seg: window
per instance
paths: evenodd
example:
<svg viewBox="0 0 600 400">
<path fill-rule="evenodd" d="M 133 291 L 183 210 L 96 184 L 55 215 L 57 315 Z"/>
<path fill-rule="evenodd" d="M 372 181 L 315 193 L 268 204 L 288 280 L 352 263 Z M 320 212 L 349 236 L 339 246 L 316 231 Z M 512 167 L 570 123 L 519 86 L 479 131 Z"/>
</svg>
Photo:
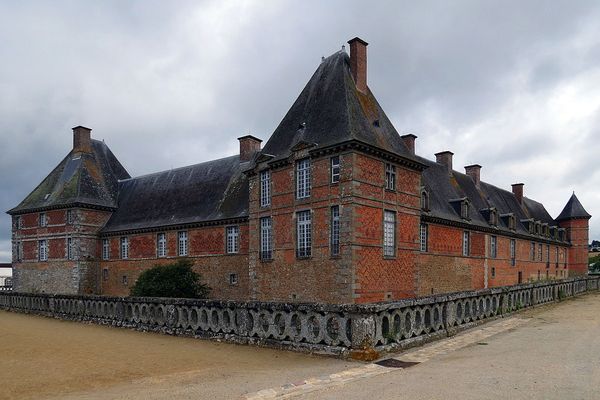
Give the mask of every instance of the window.
<svg viewBox="0 0 600 400">
<path fill-rule="evenodd" d="M 331 207 L 331 212 L 330 235 L 330 248 L 332 256 L 338 256 L 340 253 L 340 209 L 337 205 Z"/>
<path fill-rule="evenodd" d="M 239 252 L 239 226 L 230 226 L 226 228 L 226 252 L 229 254 L 234 254 Z"/>
<path fill-rule="evenodd" d="M 330 161 L 331 165 L 331 171 L 330 169 L 331 175 L 331 183 L 338 183 L 340 180 L 340 158 L 339 156 L 338 156 L 331 157 Z"/>
<path fill-rule="evenodd" d="M 188 232 L 186 231 L 179 231 L 178 234 L 178 255 L 181 256 L 187 256 L 188 254 Z"/>
<path fill-rule="evenodd" d="M 107 281 L 109 277 L 109 270 L 106 268 L 104 268 L 102 272 L 102 277 L 103 281 Z"/>
<path fill-rule="evenodd" d="M 110 240 L 108 239 L 103 239 L 102 242 L 102 259 L 105 260 L 109 260 L 110 256 Z"/>
<path fill-rule="evenodd" d="M 560 267 L 559 266 L 559 249 L 557 245 L 556 250 L 556 260 L 555 258 L 556 264 L 556 268 Z"/>
<path fill-rule="evenodd" d="M 510 242 L 510 250 L 511 266 L 515 266 L 516 264 L 516 241 L 515 239 L 511 239 Z"/>
<path fill-rule="evenodd" d="M 66 213 L 66 220 L 67 224 L 72 225 L 74 222 L 74 214 L 72 210 L 67 210 Z"/>
<path fill-rule="evenodd" d="M 396 168 L 393 164 L 386 163 L 385 166 L 385 189 L 390 190 L 395 190 L 396 176 Z"/>
<path fill-rule="evenodd" d="M 260 219 L 260 231 L 261 247 L 260 256 L 261 260 L 272 260 L 273 256 L 272 251 L 272 221 L 271 217 L 264 217 Z"/>
<path fill-rule="evenodd" d="M 15 244 L 15 261 L 19 262 L 22 261 L 22 243 L 19 241 L 18 240 Z"/>
<path fill-rule="evenodd" d="M 491 270 L 491 277 L 494 278 L 495 278 L 496 274 L 496 270 L 495 267 L 492 267 Z"/>
<path fill-rule="evenodd" d="M 121 237 L 120 240 L 120 251 L 121 259 L 127 259 L 129 255 L 129 241 L 128 237 Z"/>
<path fill-rule="evenodd" d="M 429 199 L 427 191 L 423 190 L 421 193 L 421 209 L 424 211 L 428 211 L 429 209 Z"/>
<path fill-rule="evenodd" d="M 495 209 L 491 209 L 490 211 L 489 220 L 489 224 L 493 226 L 497 226 L 498 224 L 498 215 L 496 210 Z"/>
<path fill-rule="evenodd" d="M 490 239 L 490 257 L 492 258 L 496 258 L 497 256 L 497 237 L 495 236 L 491 236 Z"/>
<path fill-rule="evenodd" d="M 260 173 L 260 186 L 261 190 L 260 195 L 260 207 L 266 207 L 271 204 L 271 170 L 265 170 Z"/>
<path fill-rule="evenodd" d="M 68 239 L 67 237 L 67 259 L 69 260 L 73 260 L 74 258 L 73 239 L 69 237 Z"/>
<path fill-rule="evenodd" d="M 543 261 L 543 252 L 542 248 L 543 246 L 540 242 L 538 245 L 538 261 Z"/>
<path fill-rule="evenodd" d="M 549 268 L 550 266 L 550 245 L 546 245 L 546 267 Z"/>
<path fill-rule="evenodd" d="M 508 226 L 510 230 L 515 230 L 516 228 L 516 219 L 514 215 L 510 215 L 508 218 Z"/>
<path fill-rule="evenodd" d="M 48 259 L 48 249 L 47 240 L 39 240 L 39 261 L 47 261 Z"/>
<path fill-rule="evenodd" d="M 531 242 L 530 247 L 530 259 L 531 261 L 535 261 L 535 242 Z"/>
<path fill-rule="evenodd" d="M 157 236 L 157 257 L 166 257 L 166 246 L 167 242 L 165 233 L 158 233 Z"/>
<path fill-rule="evenodd" d="M 423 224 L 420 224 L 420 251 L 423 252 L 427 252 L 428 250 L 428 226 L 429 225 L 421 223 Z"/>
<path fill-rule="evenodd" d="M 467 200 L 463 200 L 461 203 L 461 218 L 465 219 L 469 219 L 469 203 Z"/>
<path fill-rule="evenodd" d="M 385 257 L 391 257 L 395 256 L 395 236 L 396 216 L 395 212 L 386 210 L 384 210 L 384 228 L 383 253 Z"/>
<path fill-rule="evenodd" d="M 238 275 L 234 273 L 230 273 L 229 276 L 229 284 L 232 285 L 237 285 L 238 281 Z"/>
<path fill-rule="evenodd" d="M 297 213 L 297 258 L 306 258 L 311 256 L 312 236 L 312 220 L 311 211 L 307 210 L 308 211 L 302 211 Z"/>
<path fill-rule="evenodd" d="M 46 227 L 48 222 L 47 219 L 47 217 L 45 213 L 40 213 L 39 216 L 39 226 L 42 227 Z"/>
<path fill-rule="evenodd" d="M 15 220 L 14 225 L 15 225 L 15 229 L 22 229 L 22 220 L 21 216 L 15 216 Z"/>
<path fill-rule="evenodd" d="M 123 286 L 128 286 L 128 277 L 127 275 L 123 275 L 122 278 L 122 282 Z"/>
<path fill-rule="evenodd" d="M 470 232 L 468 231 L 464 231 L 463 234 L 463 256 L 469 256 L 470 254 Z"/>
<path fill-rule="evenodd" d="M 309 158 L 298 161 L 296 167 L 296 191 L 297 199 L 301 199 L 310 197 L 311 183 L 310 164 L 310 160 Z"/>
</svg>

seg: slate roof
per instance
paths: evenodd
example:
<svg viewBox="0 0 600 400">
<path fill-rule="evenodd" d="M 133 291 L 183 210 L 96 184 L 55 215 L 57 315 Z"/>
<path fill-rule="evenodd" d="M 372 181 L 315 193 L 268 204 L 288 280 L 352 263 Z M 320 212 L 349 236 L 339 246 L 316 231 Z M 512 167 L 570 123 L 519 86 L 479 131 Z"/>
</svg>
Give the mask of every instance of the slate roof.
<svg viewBox="0 0 600 400">
<path fill-rule="evenodd" d="M 39 210 L 64 207 L 72 205 L 85 205 L 106 208 L 113 208 L 117 206 L 118 180 L 131 177 L 103 141 L 92 140 L 92 153 L 76 153 L 71 151 L 47 177 L 16 207 L 8 211 L 9 214 L 17 214 Z"/>
<path fill-rule="evenodd" d="M 429 211 L 425 215 L 459 223 L 468 223 L 474 227 L 491 228 L 487 216 L 483 211 L 492 207 L 496 209 L 499 217 L 504 214 L 513 214 L 516 219 L 516 234 L 529 235 L 528 229 L 520 221 L 524 219 L 533 219 L 553 226 L 557 225 L 542 204 L 529 198 L 523 198 L 522 206 L 517 200 L 513 193 L 482 181 L 481 181 L 478 188 L 472 178 L 465 174 L 455 171 L 450 174 L 446 166 L 418 156 L 420 161 L 429 167 L 422 172 L 422 183 L 429 196 Z M 460 208 L 455 209 L 452 205 L 452 200 L 457 200 L 466 198 L 471 202 L 470 220 L 466 221 L 462 219 L 459 213 Z M 501 231 L 510 232 L 507 221 L 499 218 L 497 229 Z"/>
<path fill-rule="evenodd" d="M 574 192 L 559 215 L 556 220 L 559 221 L 567 219 L 588 219 L 592 216 L 584 209 Z"/>
<path fill-rule="evenodd" d="M 414 157 L 408 150 L 394 127 L 371 92 L 363 93 L 357 89 L 351 74 L 348 54 L 344 51 L 339 51 L 322 61 L 320 65 L 263 148 L 262 153 L 274 156 L 273 161 L 289 157 L 291 148 L 301 142 L 316 144 L 316 149 L 350 141 L 358 141 L 387 151 L 413 161 Z"/>
<path fill-rule="evenodd" d="M 246 175 L 241 172 L 245 163 L 240 164 L 239 155 L 229 157 L 125 180 L 119 183 L 119 192 L 118 207 L 102 231 L 104 233 L 197 223 L 234 218 L 248 217 L 248 181 Z"/>
</svg>

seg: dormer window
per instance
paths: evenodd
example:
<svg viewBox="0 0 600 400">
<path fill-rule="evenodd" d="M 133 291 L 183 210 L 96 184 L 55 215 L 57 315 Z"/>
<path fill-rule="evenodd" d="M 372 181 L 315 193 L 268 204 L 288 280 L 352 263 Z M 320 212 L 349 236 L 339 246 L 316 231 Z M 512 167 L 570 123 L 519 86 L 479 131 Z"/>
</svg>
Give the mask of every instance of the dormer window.
<svg viewBox="0 0 600 400">
<path fill-rule="evenodd" d="M 489 214 L 489 224 L 493 226 L 497 226 L 498 224 L 498 214 L 496 209 L 495 208 L 491 208 Z"/>
<path fill-rule="evenodd" d="M 544 223 L 542 227 L 543 235 L 547 237 L 550 235 L 549 225 L 546 223 Z"/>
<path fill-rule="evenodd" d="M 566 241 L 565 229 L 563 228 L 559 228 L 558 230 L 559 240 L 564 241 Z"/>
<path fill-rule="evenodd" d="M 425 211 L 429 211 L 429 198 L 428 193 L 426 190 L 422 190 L 421 193 L 421 210 Z"/>
<path fill-rule="evenodd" d="M 541 223 L 538 221 L 536 221 L 535 224 L 535 233 L 536 235 L 540 235 L 541 233 Z"/>
<path fill-rule="evenodd" d="M 466 199 L 461 202 L 461 218 L 465 219 L 469 219 L 470 206 L 468 200 L 467 201 Z"/>
<path fill-rule="evenodd" d="M 501 215 L 502 218 L 508 228 L 509 229 L 514 231 L 516 228 L 516 219 L 514 215 L 515 214 L 510 213 L 508 214 Z"/>
</svg>

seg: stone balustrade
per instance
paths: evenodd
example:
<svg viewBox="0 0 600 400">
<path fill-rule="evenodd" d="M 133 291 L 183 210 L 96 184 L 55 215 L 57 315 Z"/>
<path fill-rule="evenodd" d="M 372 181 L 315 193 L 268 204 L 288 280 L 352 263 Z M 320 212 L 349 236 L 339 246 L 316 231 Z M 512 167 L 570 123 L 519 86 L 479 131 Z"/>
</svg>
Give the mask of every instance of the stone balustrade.
<svg viewBox="0 0 600 400">
<path fill-rule="evenodd" d="M 595 276 L 447 294 L 396 301 L 355 305 L 337 305 L 310 303 L 246 302 L 180 299 L 56 295 L 0 292 L 0 309 L 48 316 L 66 320 L 85 321 L 108 325 L 169 334 L 214 339 L 341 356 L 351 356 L 364 359 L 377 357 L 383 352 L 399 350 L 450 335 L 483 322 L 533 306 L 559 300 L 585 292 L 599 289 L 600 276 Z"/>
</svg>

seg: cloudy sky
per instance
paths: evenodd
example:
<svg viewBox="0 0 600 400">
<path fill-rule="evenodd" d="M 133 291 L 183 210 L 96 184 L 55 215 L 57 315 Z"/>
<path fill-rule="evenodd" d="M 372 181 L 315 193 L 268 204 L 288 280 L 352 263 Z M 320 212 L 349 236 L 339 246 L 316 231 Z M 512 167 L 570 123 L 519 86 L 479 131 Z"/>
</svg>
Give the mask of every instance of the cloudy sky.
<svg viewBox="0 0 600 400">
<path fill-rule="evenodd" d="M 94 138 L 103 139 L 133 176 L 235 154 L 238 150 L 237 137 L 248 133 L 267 139 L 319 64 L 321 58 L 339 50 L 347 40 L 357 35 L 368 41 L 369 85 L 399 132 L 417 134 L 417 153 L 430 158 L 441 149 L 455 152 L 455 168 L 474 163 L 482 164 L 482 179 L 505 188 L 518 181 L 525 183 L 525 195 L 544 202 L 550 214 L 556 217 L 574 190 L 591 215 L 591 238 L 600 238 L 600 103 L 600 3 L 596 1 L 392 1 L 388 2 L 316 1 L 67 1 L 37 2 L 0 0 L 0 208 L 3 212 L 18 204 L 71 149 L 73 125 L 91 126 Z M 10 217 L 0 215 L 0 262 L 10 261 Z"/>
</svg>

